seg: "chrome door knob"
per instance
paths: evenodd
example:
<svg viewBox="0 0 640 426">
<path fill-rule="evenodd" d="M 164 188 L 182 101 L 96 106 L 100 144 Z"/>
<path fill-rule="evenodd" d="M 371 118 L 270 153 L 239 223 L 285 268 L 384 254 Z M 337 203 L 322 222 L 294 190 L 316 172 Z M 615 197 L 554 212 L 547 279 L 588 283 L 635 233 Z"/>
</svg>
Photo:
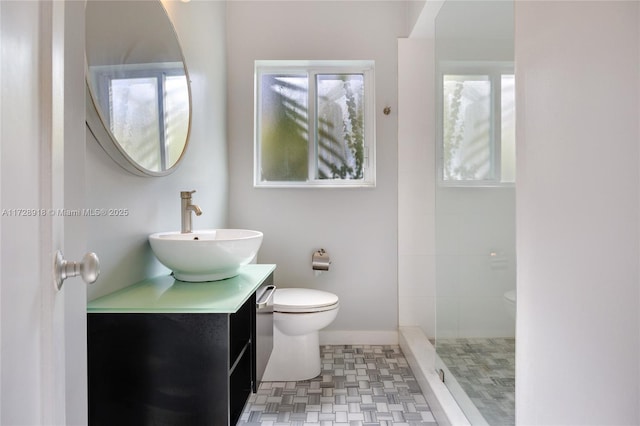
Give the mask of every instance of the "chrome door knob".
<svg viewBox="0 0 640 426">
<path fill-rule="evenodd" d="M 96 281 L 100 273 L 100 268 L 98 256 L 94 253 L 88 253 L 84 255 L 81 262 L 70 262 L 64 259 L 62 253 L 59 249 L 56 253 L 54 263 L 54 278 L 57 290 L 60 290 L 65 279 L 68 278 L 80 275 L 86 284 L 91 284 Z"/>
</svg>

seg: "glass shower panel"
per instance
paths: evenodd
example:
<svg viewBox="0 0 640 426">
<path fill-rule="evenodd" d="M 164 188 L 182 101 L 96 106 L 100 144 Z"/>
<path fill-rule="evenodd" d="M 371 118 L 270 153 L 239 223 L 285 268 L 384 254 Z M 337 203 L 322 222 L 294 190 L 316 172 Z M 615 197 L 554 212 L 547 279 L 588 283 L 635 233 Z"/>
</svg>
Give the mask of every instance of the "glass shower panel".
<svg viewBox="0 0 640 426">
<path fill-rule="evenodd" d="M 506 296 L 515 294 L 516 281 L 515 224 L 515 79 L 513 71 L 513 1 L 474 1 L 446 0 L 436 19 L 436 81 L 438 108 L 436 140 L 438 164 L 435 217 L 436 231 L 436 369 L 441 371 L 444 382 L 472 424 L 515 425 L 515 316 Z"/>
</svg>

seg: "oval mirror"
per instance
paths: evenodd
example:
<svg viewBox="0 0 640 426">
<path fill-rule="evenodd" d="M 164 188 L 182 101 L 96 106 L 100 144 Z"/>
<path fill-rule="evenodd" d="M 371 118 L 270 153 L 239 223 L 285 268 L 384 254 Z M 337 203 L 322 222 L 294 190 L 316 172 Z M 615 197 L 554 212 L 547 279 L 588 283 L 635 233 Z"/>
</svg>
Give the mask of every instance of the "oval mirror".
<svg viewBox="0 0 640 426">
<path fill-rule="evenodd" d="M 98 142 L 113 159 L 125 169 L 137 175 L 150 176 L 163 176 L 175 170 L 187 147 L 191 118 L 191 97 L 188 76 L 181 48 L 173 26 L 161 2 L 150 1 L 90 0 L 86 4 L 86 59 L 87 95 L 87 124 Z"/>
</svg>

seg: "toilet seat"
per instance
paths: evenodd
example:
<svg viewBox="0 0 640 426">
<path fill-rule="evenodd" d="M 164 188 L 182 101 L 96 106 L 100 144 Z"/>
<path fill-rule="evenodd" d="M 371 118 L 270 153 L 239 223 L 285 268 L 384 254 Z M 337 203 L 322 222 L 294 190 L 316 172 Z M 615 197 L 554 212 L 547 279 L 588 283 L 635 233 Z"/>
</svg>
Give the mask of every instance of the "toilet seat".
<svg viewBox="0 0 640 426">
<path fill-rule="evenodd" d="M 306 313 L 321 312 L 331 310 L 337 308 L 339 304 L 338 296 L 331 293 L 319 290 L 300 288 L 278 288 L 274 295 L 274 312 L 287 313 Z"/>
</svg>

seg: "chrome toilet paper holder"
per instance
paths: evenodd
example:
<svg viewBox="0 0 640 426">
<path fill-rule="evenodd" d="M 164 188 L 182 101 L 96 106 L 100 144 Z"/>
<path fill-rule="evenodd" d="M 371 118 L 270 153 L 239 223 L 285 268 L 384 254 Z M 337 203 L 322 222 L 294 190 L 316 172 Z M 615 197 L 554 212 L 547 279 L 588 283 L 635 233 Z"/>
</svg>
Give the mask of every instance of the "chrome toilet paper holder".
<svg viewBox="0 0 640 426">
<path fill-rule="evenodd" d="M 313 253 L 312 258 L 312 269 L 318 271 L 328 271 L 330 266 L 331 262 L 329 254 L 322 248 Z"/>
</svg>

